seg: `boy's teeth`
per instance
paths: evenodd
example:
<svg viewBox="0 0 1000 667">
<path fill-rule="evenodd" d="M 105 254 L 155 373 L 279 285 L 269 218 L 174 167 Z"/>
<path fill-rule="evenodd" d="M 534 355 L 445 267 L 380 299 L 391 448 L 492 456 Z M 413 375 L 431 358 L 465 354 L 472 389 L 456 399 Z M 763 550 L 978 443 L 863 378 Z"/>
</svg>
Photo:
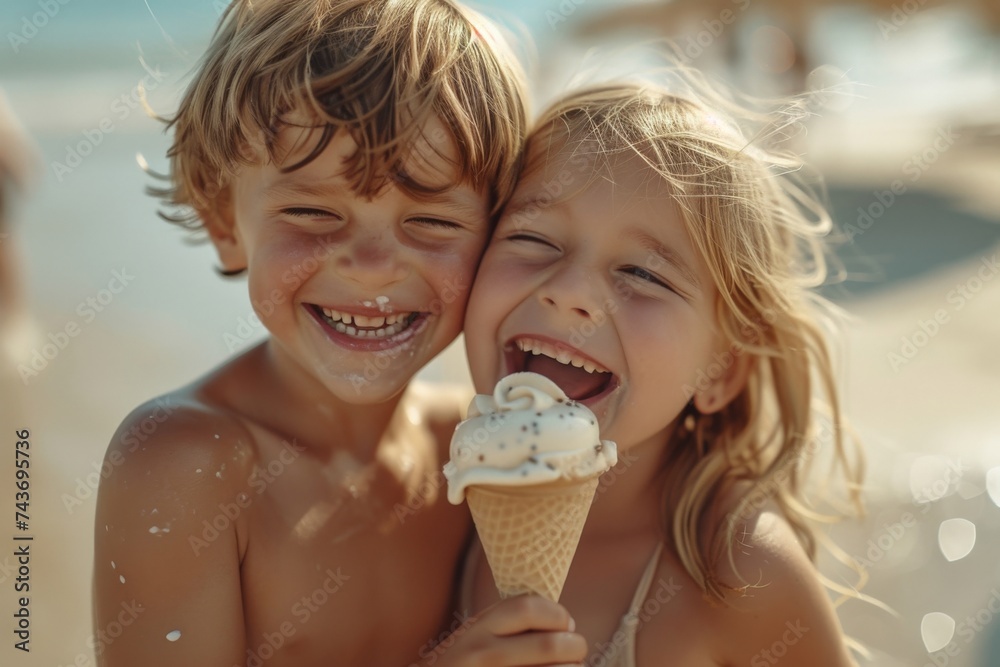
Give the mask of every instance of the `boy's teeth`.
<svg viewBox="0 0 1000 667">
<path fill-rule="evenodd" d="M 386 316 L 370 317 L 349 314 L 328 308 L 322 308 L 323 314 L 329 319 L 336 330 L 341 333 L 360 338 L 381 338 L 394 335 L 406 328 L 406 321 L 410 314 L 391 314 Z"/>
<path fill-rule="evenodd" d="M 560 363 L 571 365 L 578 368 L 583 368 L 587 373 L 602 372 L 610 372 L 602 367 L 576 354 L 564 349 L 559 349 L 549 344 L 529 339 L 517 339 L 516 344 L 519 350 L 535 355 L 543 355 L 554 359 Z"/>
</svg>

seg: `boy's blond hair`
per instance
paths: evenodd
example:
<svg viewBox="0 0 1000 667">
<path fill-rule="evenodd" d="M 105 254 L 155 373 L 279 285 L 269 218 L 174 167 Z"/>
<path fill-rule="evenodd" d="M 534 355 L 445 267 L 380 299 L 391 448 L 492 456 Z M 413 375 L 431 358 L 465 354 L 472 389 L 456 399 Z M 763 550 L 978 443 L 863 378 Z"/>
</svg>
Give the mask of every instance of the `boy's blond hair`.
<svg viewBox="0 0 1000 667">
<path fill-rule="evenodd" d="M 274 142 L 289 113 L 306 114 L 324 131 L 306 159 L 283 168 L 290 171 L 307 164 L 323 150 L 338 130 L 347 130 L 359 147 L 347 163 L 346 175 L 358 195 L 373 196 L 392 179 L 415 196 L 429 193 L 429 189 L 400 176 L 399 169 L 431 119 L 440 120 L 458 152 L 461 179 L 489 195 L 494 214 L 513 191 L 526 130 L 525 90 L 521 68 L 494 28 L 477 14 L 449 0 L 234 0 L 225 11 L 204 59 L 173 118 L 165 121 L 174 130 L 168 187 L 149 189 L 167 205 L 161 216 L 195 231 L 203 227 L 226 200 L 221 199 L 239 168 L 260 160 L 250 147 L 264 145 L 271 161 L 280 162 Z"/>
<path fill-rule="evenodd" d="M 621 157 L 638 157 L 648 166 L 650 176 L 667 184 L 694 246 L 707 265 L 718 291 L 713 315 L 730 355 L 717 361 L 721 367 L 738 363 L 744 355 L 750 367 L 747 384 L 725 408 L 715 414 L 698 414 L 691 402 L 677 419 L 665 452 L 661 478 L 663 519 L 669 547 L 690 576 L 711 599 L 724 602 L 731 587 L 720 579 L 720 564 L 734 566 L 738 529 L 764 503 L 774 502 L 791 524 L 811 558 L 816 559 L 816 536 L 807 519 L 830 519 L 809 509 L 802 499 L 804 470 L 823 444 L 829 447 L 846 477 L 849 501 L 860 512 L 861 459 L 849 456 L 848 438 L 843 427 L 830 350 L 820 322 L 830 305 L 812 291 L 827 277 L 824 239 L 833 225 L 821 204 L 793 177 L 801 165 L 795 157 L 770 150 L 762 144 L 786 128 L 780 124 L 766 128 L 752 141 L 744 138 L 738 121 L 765 119 L 749 113 L 739 119 L 740 107 L 718 96 L 709 107 L 695 94 L 682 97 L 656 86 L 626 83 L 584 89 L 557 102 L 543 115 L 529 139 L 525 170 L 531 172 L 553 150 L 564 149 L 597 161 L 595 177 L 610 177 L 614 162 Z M 667 388 L 692 396 L 697 387 Z M 728 368 L 708 370 L 713 379 Z M 826 418 L 817 419 L 820 403 Z M 727 516 L 718 524 L 711 517 Z"/>
</svg>

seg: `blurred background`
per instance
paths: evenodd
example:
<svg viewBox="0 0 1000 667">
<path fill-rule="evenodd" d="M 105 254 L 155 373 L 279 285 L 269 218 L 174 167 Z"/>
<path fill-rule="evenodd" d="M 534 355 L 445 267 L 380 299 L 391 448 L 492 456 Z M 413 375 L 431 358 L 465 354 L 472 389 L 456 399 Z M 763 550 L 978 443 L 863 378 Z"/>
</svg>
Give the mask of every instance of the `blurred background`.
<svg viewBox="0 0 1000 667">
<path fill-rule="evenodd" d="M 845 630 L 869 649 L 859 663 L 886 666 L 1000 666 L 1000 408 L 1000 6 L 996 1 L 681 0 L 636 2 L 603 0 L 500 0 L 476 5 L 534 45 L 532 80 L 540 105 L 605 65 L 588 51 L 598 42 L 614 49 L 672 36 L 688 64 L 759 96 L 819 90 L 798 145 L 825 178 L 834 216 L 844 232 L 845 280 L 826 290 L 851 316 L 841 363 L 847 412 L 868 450 L 867 519 L 831 528 L 831 534 L 871 578 L 865 592 L 885 603 L 894 613 L 854 600 L 838 608 Z M 0 609 L 3 665 L 93 665 L 89 605 L 95 490 L 104 449 L 117 424 L 135 404 L 188 382 L 261 338 L 242 282 L 219 279 L 209 247 L 186 244 L 182 232 L 157 218 L 136 155 L 162 173 L 168 140 L 138 102 L 140 84 L 157 113 L 172 112 L 222 10 L 223 0 L 6 0 L 0 7 L 0 87 L 31 140 L 21 142 L 9 128 L 0 133 L 0 177 L 4 180 L 0 229 L 0 338 L 2 342 L 0 499 L 13 497 L 13 429 L 31 430 L 32 653 L 13 651 L 8 627 L 14 608 L 13 525 L 0 531 Z M 461 346 L 456 344 L 424 372 L 427 379 L 467 381 Z M 843 581 L 842 567 L 822 563 L 831 578 Z M 632 60 L 624 70 L 652 66 Z"/>
</svg>

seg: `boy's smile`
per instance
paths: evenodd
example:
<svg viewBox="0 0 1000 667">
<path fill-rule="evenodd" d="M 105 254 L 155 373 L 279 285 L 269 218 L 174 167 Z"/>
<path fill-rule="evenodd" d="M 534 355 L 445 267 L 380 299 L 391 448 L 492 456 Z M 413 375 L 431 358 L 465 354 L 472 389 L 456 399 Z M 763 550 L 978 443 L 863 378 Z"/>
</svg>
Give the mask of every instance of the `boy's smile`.
<svg viewBox="0 0 1000 667">
<path fill-rule="evenodd" d="M 718 344 L 713 323 L 713 281 L 687 234 L 680 213 L 666 186 L 639 159 L 613 158 L 610 167 L 595 174 L 593 164 L 579 166 L 579 156 L 553 150 L 542 167 L 526 173 L 503 215 L 483 259 L 468 308 L 465 331 L 471 371 L 478 391 L 488 391 L 500 377 L 516 371 L 536 371 L 554 380 L 571 397 L 587 405 L 601 419 L 602 435 L 628 447 L 661 435 L 691 397 L 682 388 L 692 385 L 699 369 L 707 367 Z M 564 186 L 558 194 L 551 193 L 553 182 Z"/>
<path fill-rule="evenodd" d="M 455 166 L 455 149 L 436 120 L 425 127 L 425 137 L 380 190 L 370 198 L 355 193 L 344 172 L 344 163 L 359 147 L 345 131 L 338 132 L 317 158 L 294 170 L 284 171 L 272 162 L 246 167 L 234 180 L 230 240 L 212 234 L 224 262 L 248 269 L 250 295 L 258 315 L 280 348 L 339 397 L 350 402 L 382 401 L 394 395 L 459 333 L 469 289 L 457 290 L 454 285 L 469 285 L 489 231 L 487 196 L 461 181 Z M 296 164 L 314 148 L 320 130 L 287 126 L 279 135 L 278 150 L 281 166 Z M 432 194 L 413 194 L 419 188 L 427 188 Z"/>
</svg>

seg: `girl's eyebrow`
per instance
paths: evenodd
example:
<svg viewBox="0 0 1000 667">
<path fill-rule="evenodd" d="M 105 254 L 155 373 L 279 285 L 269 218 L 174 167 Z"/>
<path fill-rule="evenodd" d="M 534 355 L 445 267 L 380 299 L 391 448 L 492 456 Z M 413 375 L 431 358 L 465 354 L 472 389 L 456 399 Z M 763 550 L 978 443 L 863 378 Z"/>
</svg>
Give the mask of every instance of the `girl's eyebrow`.
<svg viewBox="0 0 1000 667">
<path fill-rule="evenodd" d="M 661 241 L 638 229 L 630 228 L 623 234 L 627 238 L 637 241 L 644 249 L 671 266 L 690 284 L 697 289 L 701 291 L 701 281 L 680 253 L 665 245 Z"/>
<path fill-rule="evenodd" d="M 524 213 L 533 208 L 540 210 L 553 209 L 557 207 L 566 198 L 553 197 L 543 192 L 544 193 L 533 193 L 520 198 L 515 198 L 508 203 L 504 211 L 504 215 L 510 216 Z"/>
</svg>

